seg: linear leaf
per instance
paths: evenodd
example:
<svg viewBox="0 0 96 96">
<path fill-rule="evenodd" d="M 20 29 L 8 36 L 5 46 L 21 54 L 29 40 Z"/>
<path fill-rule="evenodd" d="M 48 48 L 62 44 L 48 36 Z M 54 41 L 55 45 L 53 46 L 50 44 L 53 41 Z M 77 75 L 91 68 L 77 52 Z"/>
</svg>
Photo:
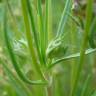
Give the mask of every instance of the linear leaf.
<svg viewBox="0 0 96 96">
<path fill-rule="evenodd" d="M 65 7 L 63 11 L 59 25 L 57 31 L 57 37 L 60 36 L 62 36 L 63 35 L 64 29 L 68 19 L 68 17 L 67 13 L 70 13 L 71 5 L 71 0 L 66 0 Z"/>
</svg>

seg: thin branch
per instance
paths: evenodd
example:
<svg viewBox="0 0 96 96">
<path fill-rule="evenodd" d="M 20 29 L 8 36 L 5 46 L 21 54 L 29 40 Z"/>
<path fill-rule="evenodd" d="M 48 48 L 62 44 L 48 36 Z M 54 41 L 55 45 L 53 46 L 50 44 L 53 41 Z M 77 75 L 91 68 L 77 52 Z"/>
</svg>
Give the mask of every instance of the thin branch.
<svg viewBox="0 0 96 96">
<path fill-rule="evenodd" d="M 52 68 L 56 65 L 59 64 L 64 61 L 77 58 L 78 57 L 80 57 L 80 53 L 76 53 L 68 56 L 65 56 L 65 57 L 57 60 L 52 63 L 48 68 L 48 69 Z M 96 49 L 88 49 L 87 51 L 86 49 L 85 55 L 88 55 L 93 53 L 96 52 Z"/>
</svg>

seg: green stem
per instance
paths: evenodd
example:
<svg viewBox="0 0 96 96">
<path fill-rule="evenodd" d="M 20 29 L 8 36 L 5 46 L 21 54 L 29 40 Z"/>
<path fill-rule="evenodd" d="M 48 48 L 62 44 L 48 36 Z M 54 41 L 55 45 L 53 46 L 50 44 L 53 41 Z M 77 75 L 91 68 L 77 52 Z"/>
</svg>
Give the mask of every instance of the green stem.
<svg viewBox="0 0 96 96">
<path fill-rule="evenodd" d="M 44 33 L 45 37 L 44 35 L 45 39 L 44 37 L 45 45 L 45 49 L 47 49 L 48 43 L 48 25 L 49 17 L 48 19 L 49 15 L 49 11 L 48 13 L 49 7 L 49 1 L 51 0 L 46 0 L 45 4 L 46 8 L 44 9 L 46 9 L 45 16 L 45 33 L 44 31 L 45 35 Z"/>
<path fill-rule="evenodd" d="M 39 34 L 37 32 L 35 25 L 33 13 L 33 10 L 30 4 L 30 1 L 28 0 L 26 0 L 28 10 L 31 22 L 31 26 L 34 37 L 35 42 L 38 56 L 40 61 L 40 65 L 41 64 L 43 63 L 44 64 L 42 56 L 41 51 L 39 45 L 39 40 L 42 40 L 39 38 Z"/>
<path fill-rule="evenodd" d="M 39 32 L 40 30 L 39 34 L 40 32 L 40 48 L 41 54 L 41 58 L 43 62 L 41 63 L 46 64 L 45 57 L 45 49 L 46 51 L 45 46 L 45 37 L 44 24 L 42 10 L 42 5 L 41 0 L 37 0 L 38 10 L 38 15 L 39 19 L 38 17 L 39 21 L 39 27 L 40 25 L 39 29 L 40 28 Z"/>
<path fill-rule="evenodd" d="M 73 86 L 72 96 L 75 96 L 76 91 L 78 84 L 78 83 L 81 73 L 83 67 L 85 56 L 85 52 L 87 45 L 88 41 L 88 37 L 90 29 L 91 20 L 92 16 L 92 4 L 93 4 L 92 0 L 88 0 L 88 3 L 86 13 L 86 22 L 84 34 L 83 40 L 80 53 L 80 60 L 77 70 L 76 74 L 77 72 L 75 79 L 74 88 Z"/>
<path fill-rule="evenodd" d="M 74 83 L 74 80 L 76 73 L 77 64 L 76 60 L 70 60 L 71 67 L 71 71 L 70 72 L 71 75 L 70 84 L 71 82 L 70 87 L 70 95 L 72 92 L 73 87 Z M 77 38 L 76 39 L 77 35 L 76 37 L 77 33 L 76 35 L 77 32 L 75 24 L 73 27 L 73 23 L 74 22 L 70 21 L 71 22 L 71 26 L 70 37 L 71 37 L 70 42 L 73 46 L 76 45 L 76 40 Z M 76 52 L 76 48 L 71 48 L 71 53 Z"/>
<path fill-rule="evenodd" d="M 39 65 L 37 61 L 39 60 L 36 59 L 36 55 L 33 42 L 32 35 L 31 33 L 29 19 L 27 14 L 28 12 L 27 11 L 26 4 L 26 0 L 21 0 L 22 8 L 22 9 L 24 20 L 26 30 L 26 34 L 29 48 L 31 55 L 33 63 L 35 68 L 38 73 L 38 74 L 41 78 L 45 80 L 45 79 Z"/>
<path fill-rule="evenodd" d="M 35 25 L 33 13 L 33 9 L 32 8 L 29 0 L 26 0 L 26 6 L 28 10 L 31 22 L 31 26 L 34 38 L 36 46 L 36 48 L 38 52 L 39 56 L 40 56 L 39 44 L 38 39 L 39 41 L 37 31 Z"/>
</svg>

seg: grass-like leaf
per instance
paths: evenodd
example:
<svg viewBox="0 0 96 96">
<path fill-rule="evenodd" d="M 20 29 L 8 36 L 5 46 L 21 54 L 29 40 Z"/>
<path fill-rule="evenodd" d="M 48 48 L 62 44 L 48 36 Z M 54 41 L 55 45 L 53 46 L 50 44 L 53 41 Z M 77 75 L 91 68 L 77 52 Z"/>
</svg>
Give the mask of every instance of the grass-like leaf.
<svg viewBox="0 0 96 96">
<path fill-rule="evenodd" d="M 66 2 L 64 10 L 62 14 L 62 15 L 58 28 L 57 33 L 57 37 L 60 36 L 64 35 L 63 34 L 66 23 L 67 23 L 68 17 L 67 13 L 70 13 L 71 5 L 71 0 L 66 0 Z"/>
</svg>

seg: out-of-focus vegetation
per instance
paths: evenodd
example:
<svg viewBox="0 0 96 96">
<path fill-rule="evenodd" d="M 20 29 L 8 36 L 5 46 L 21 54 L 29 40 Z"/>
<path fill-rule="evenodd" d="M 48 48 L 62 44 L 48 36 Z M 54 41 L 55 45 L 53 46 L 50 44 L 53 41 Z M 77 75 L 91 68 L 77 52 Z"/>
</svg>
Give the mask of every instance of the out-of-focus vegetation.
<svg viewBox="0 0 96 96">
<path fill-rule="evenodd" d="M 0 96 L 96 96 L 96 75 L 95 77 L 96 71 L 96 41 L 95 36 L 96 38 L 96 17 L 93 11 L 94 0 L 87 0 L 86 8 L 81 5 L 75 6 L 74 3 L 75 0 L 19 0 L 0 0 Z M 76 9 L 73 13 L 73 6 Z"/>
</svg>

